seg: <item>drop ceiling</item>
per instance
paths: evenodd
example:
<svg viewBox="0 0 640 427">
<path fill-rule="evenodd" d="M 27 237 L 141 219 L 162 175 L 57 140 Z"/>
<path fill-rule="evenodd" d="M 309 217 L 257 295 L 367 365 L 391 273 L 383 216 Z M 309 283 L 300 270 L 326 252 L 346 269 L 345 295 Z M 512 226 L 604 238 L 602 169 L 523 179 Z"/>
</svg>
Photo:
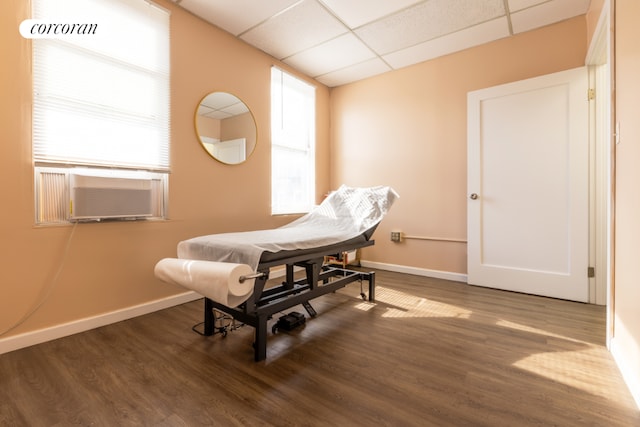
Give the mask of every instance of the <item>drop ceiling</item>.
<svg viewBox="0 0 640 427">
<path fill-rule="evenodd" d="M 330 87 L 338 86 L 397 69 L 585 14 L 589 8 L 590 0 L 173 0 L 183 8 Z"/>
<path fill-rule="evenodd" d="M 223 92 L 215 92 L 207 96 L 200 102 L 197 113 L 200 116 L 202 116 L 221 120 L 249 112 L 248 107 L 239 99 L 233 95 Z"/>
</svg>

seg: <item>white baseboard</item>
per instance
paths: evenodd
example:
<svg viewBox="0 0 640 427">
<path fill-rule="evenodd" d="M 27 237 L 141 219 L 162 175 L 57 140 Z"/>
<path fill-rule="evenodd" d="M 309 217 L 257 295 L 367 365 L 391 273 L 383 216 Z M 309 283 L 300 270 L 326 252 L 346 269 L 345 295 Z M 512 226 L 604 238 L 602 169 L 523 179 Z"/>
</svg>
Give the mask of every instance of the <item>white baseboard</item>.
<svg viewBox="0 0 640 427">
<path fill-rule="evenodd" d="M 615 337 L 610 340 L 610 351 L 614 359 L 631 394 L 634 399 L 639 410 L 640 410 L 640 378 L 634 377 L 635 373 L 630 369 L 631 363 L 627 358 L 625 354 L 617 344 Z"/>
<path fill-rule="evenodd" d="M 59 325 L 0 339 L 0 355 L 5 353 L 71 335 L 136 317 L 192 301 L 202 298 L 202 296 L 192 291 L 176 295 L 100 315 L 94 316 Z"/>
<path fill-rule="evenodd" d="M 428 277 L 467 283 L 467 275 L 465 274 L 420 268 L 393 264 L 384 263 L 362 260 L 360 264 L 364 267 L 409 274 Z"/>
<path fill-rule="evenodd" d="M 9 352 L 61 338 L 143 315 L 192 301 L 203 297 L 192 290 L 180 294 L 119 310 L 58 325 L 5 338 L 0 338 L 0 355 Z M 285 269 L 276 270 L 271 273 L 272 278 L 283 276 L 285 275 Z"/>
</svg>

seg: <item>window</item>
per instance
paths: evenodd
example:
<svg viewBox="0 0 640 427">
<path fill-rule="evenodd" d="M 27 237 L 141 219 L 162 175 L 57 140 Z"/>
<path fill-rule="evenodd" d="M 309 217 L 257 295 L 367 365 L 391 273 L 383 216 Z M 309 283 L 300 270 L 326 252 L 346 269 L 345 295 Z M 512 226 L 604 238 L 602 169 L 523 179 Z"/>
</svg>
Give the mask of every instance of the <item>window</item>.
<svg viewBox="0 0 640 427">
<path fill-rule="evenodd" d="M 33 39 L 33 156 L 36 167 L 36 223 L 66 222 L 74 215 L 66 207 L 73 196 L 69 178 L 74 176 L 76 168 L 83 168 L 82 174 L 102 175 L 107 179 L 145 179 L 152 173 L 155 191 L 162 192 L 152 196 L 153 200 L 162 199 L 153 209 L 152 217 L 165 217 L 166 181 L 169 169 L 169 98 L 170 94 L 169 27 L 169 12 L 145 0 L 33 0 L 33 19 L 41 24 L 32 28 L 32 32 L 48 34 L 66 24 L 85 29 L 72 34 Z M 56 214 L 50 215 L 52 206 L 57 206 Z M 54 177 L 56 183 L 48 182 L 49 177 Z"/>
<path fill-rule="evenodd" d="M 304 82 L 274 67 L 272 71 L 271 93 L 272 105 L 271 131 L 272 153 L 272 214 L 282 214 L 308 212 L 315 203 L 315 88 Z"/>
</svg>

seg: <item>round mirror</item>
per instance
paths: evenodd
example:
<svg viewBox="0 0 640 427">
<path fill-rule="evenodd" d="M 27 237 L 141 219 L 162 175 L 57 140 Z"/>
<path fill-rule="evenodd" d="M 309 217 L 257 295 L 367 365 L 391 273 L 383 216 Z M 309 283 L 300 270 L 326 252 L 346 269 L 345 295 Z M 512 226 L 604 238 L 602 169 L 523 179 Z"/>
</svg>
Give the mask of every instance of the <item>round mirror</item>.
<svg viewBox="0 0 640 427">
<path fill-rule="evenodd" d="M 256 127 L 254 118 L 247 106 L 238 98 L 231 94 L 223 92 L 214 92 L 204 97 L 199 104 L 196 112 L 195 123 L 196 131 L 201 144 L 212 157 L 225 164 L 239 164 L 246 160 L 253 151 L 256 144 Z"/>
</svg>

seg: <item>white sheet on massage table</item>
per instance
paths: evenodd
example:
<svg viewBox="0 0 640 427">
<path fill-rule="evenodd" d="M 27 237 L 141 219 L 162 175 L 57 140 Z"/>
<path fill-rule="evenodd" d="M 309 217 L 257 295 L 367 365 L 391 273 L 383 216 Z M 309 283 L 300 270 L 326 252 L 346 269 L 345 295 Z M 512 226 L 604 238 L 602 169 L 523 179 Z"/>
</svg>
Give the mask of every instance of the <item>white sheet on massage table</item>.
<svg viewBox="0 0 640 427">
<path fill-rule="evenodd" d="M 178 243 L 178 258 L 229 262 L 247 264 L 256 270 L 263 251 L 276 252 L 287 250 L 309 249 L 338 243 L 357 237 L 380 222 L 398 196 L 392 188 L 385 186 L 365 188 L 355 188 L 344 186 L 330 194 L 322 203 L 307 214 L 289 224 L 276 229 L 217 234 L 197 237 Z"/>
</svg>

